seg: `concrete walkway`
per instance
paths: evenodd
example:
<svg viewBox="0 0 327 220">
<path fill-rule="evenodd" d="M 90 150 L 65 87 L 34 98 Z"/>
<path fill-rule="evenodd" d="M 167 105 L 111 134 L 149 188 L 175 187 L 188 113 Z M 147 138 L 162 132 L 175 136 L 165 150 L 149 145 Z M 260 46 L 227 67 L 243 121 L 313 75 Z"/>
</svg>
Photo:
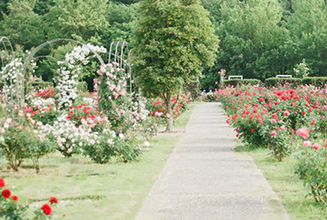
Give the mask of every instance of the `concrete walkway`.
<svg viewBox="0 0 327 220">
<path fill-rule="evenodd" d="M 196 104 L 192 114 L 185 133 L 169 158 L 163 170 L 148 196 L 142 208 L 137 215 L 136 220 L 279 220 L 290 219 L 278 198 L 261 172 L 250 157 L 245 154 L 237 153 L 233 151 L 237 143 L 233 129 L 225 122 L 226 118 L 218 103 Z"/>
</svg>

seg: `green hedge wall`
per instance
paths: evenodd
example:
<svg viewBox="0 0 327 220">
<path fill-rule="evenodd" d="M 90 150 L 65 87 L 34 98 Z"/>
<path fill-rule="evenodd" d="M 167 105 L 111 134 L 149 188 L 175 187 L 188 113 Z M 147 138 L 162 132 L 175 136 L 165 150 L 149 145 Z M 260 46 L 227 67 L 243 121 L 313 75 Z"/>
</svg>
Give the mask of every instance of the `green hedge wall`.
<svg viewBox="0 0 327 220">
<path fill-rule="evenodd" d="M 261 81 L 257 79 L 242 79 L 244 80 L 238 79 L 231 79 L 229 80 L 225 80 L 224 82 L 224 86 L 229 86 L 227 85 L 233 86 L 237 86 L 235 85 L 241 84 L 254 85 L 261 84 Z"/>
<path fill-rule="evenodd" d="M 302 84 L 305 85 L 305 84 L 308 85 L 312 85 L 314 86 L 324 88 L 327 83 L 327 77 L 306 77 L 308 78 L 303 78 L 302 80 Z"/>
<path fill-rule="evenodd" d="M 275 86 L 275 87 L 281 84 L 283 85 L 286 84 L 290 84 L 294 87 L 296 87 L 300 85 L 302 85 L 302 79 L 300 78 L 268 78 L 266 79 L 265 80 L 265 85 L 266 87 L 270 87 Z"/>
</svg>

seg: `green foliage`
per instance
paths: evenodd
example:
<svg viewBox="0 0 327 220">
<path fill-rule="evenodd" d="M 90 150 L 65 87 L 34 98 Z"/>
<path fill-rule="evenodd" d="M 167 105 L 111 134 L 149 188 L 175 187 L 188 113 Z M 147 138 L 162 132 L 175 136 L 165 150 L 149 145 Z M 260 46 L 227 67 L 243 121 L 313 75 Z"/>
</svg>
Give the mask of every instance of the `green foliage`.
<svg viewBox="0 0 327 220">
<path fill-rule="evenodd" d="M 7 16 L 9 12 L 8 7 L 9 0 L 2 0 L 0 3 L 0 23 L 2 19 L 3 21 L 3 14 L 7 14 Z M 1 32 L 0 30 L 0 35 L 2 35 Z"/>
<path fill-rule="evenodd" d="M 107 0 L 80 0 L 76 1 L 64 0 L 55 0 L 55 5 L 51 7 L 48 13 L 44 15 L 45 22 L 46 26 L 45 28 L 47 33 L 47 39 L 65 38 L 63 37 L 72 38 L 78 40 L 90 42 L 92 43 L 99 42 L 99 34 L 101 30 L 109 27 L 109 24 L 106 18 Z"/>
<path fill-rule="evenodd" d="M 107 10 L 108 15 L 107 15 L 110 26 L 110 28 L 103 29 L 101 35 L 101 41 L 104 46 L 109 49 L 110 45 L 113 41 L 123 41 L 130 42 L 132 37 L 132 30 L 133 24 L 136 19 L 137 15 L 136 10 L 136 4 L 132 4 L 128 5 L 120 3 L 110 3 Z"/>
<path fill-rule="evenodd" d="M 270 87 L 274 86 L 277 87 L 279 85 L 290 84 L 294 87 L 296 87 L 302 84 L 302 79 L 300 78 L 269 78 L 265 79 L 265 83 L 264 81 L 266 87 Z"/>
<path fill-rule="evenodd" d="M 220 82 L 220 76 L 218 73 L 219 70 L 220 72 L 219 66 L 220 68 L 220 64 L 215 64 L 214 66 L 210 68 L 208 67 L 204 68 L 202 75 L 202 76 L 200 79 L 201 86 L 201 90 L 205 90 L 208 91 L 212 90 L 213 91 L 216 87 L 216 81 L 218 85 Z"/>
<path fill-rule="evenodd" d="M 49 9 L 55 4 L 54 0 L 36 0 L 35 6 L 33 10 L 36 14 L 41 15 L 43 15 L 49 12 Z"/>
</svg>

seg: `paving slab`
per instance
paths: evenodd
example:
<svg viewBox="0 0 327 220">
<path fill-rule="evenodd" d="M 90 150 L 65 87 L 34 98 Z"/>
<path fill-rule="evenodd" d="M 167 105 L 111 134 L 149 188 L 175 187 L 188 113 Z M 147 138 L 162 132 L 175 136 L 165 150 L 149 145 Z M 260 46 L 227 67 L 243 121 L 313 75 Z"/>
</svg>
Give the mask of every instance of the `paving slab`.
<svg viewBox="0 0 327 220">
<path fill-rule="evenodd" d="M 206 103 L 202 104 L 196 104 L 187 126 L 179 142 L 171 155 L 138 214 L 135 220 L 289 220 L 288 215 L 279 199 L 253 160 L 249 155 L 233 151 L 238 144 L 232 127 L 226 124 L 226 117 L 219 103 Z"/>
</svg>

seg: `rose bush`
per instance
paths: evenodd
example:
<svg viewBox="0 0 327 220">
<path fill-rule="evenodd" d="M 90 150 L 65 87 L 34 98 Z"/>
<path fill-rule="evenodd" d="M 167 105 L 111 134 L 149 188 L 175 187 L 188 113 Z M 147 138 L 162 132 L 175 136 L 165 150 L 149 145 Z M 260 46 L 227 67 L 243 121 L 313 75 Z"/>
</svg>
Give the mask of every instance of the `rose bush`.
<svg viewBox="0 0 327 220">
<path fill-rule="evenodd" d="M 19 204 L 18 200 L 19 200 L 18 196 L 14 195 L 12 195 L 10 190 L 8 189 L 1 189 L 2 188 L 6 185 L 3 178 L 0 178 L 0 187 L 1 192 L 0 201 L 0 217 L 3 217 L 4 219 L 21 220 L 26 220 L 30 219 L 26 217 L 26 211 L 28 210 L 29 206 L 27 205 Z M 35 210 L 33 219 L 42 220 L 51 219 L 52 207 L 47 203 L 45 203 L 39 208 Z M 58 203 L 58 202 L 57 198 L 53 197 L 52 196 L 49 200 L 50 204 L 53 206 Z"/>
<path fill-rule="evenodd" d="M 302 146 L 299 146 L 301 152 L 299 156 L 297 157 L 298 161 L 295 168 L 295 172 L 304 183 L 304 185 L 310 189 L 310 194 L 314 199 L 317 202 L 323 203 L 327 206 L 327 141 L 324 139 L 314 139 L 312 135 L 309 130 L 305 128 L 300 128 L 302 129 L 297 130 L 297 134 L 301 137 L 302 141 L 300 142 Z"/>
<path fill-rule="evenodd" d="M 54 151 L 54 142 L 51 141 L 52 134 L 48 134 L 43 128 L 41 122 L 36 122 L 27 114 L 25 118 L 23 112 L 19 111 L 16 118 L 9 118 L 3 119 L 0 123 L 0 149 L 1 153 L 5 156 L 8 164 L 13 170 L 17 171 L 19 167 L 25 159 L 31 159 L 35 166 L 37 173 L 40 168 L 38 162 L 39 158 L 48 154 Z"/>
<path fill-rule="evenodd" d="M 283 125 L 286 129 L 274 136 L 273 140 L 278 141 L 269 149 L 273 149 L 273 155 L 287 155 L 291 150 L 289 148 L 294 138 L 294 130 L 298 129 L 304 126 L 316 125 L 310 129 L 317 134 L 325 132 L 326 127 L 325 122 L 325 116 L 327 107 L 325 99 L 327 91 L 308 86 L 303 86 L 296 89 L 292 89 L 285 87 L 273 88 L 269 89 L 262 87 L 243 86 L 229 87 L 215 91 L 229 117 L 227 122 L 234 126 L 238 133 L 238 137 L 247 144 L 255 147 L 266 146 L 271 142 L 271 137 L 270 132 Z M 288 139 L 279 134 L 285 133 Z M 286 149 L 280 146 L 288 146 Z M 285 152 L 279 152 L 283 148 Z"/>
</svg>

